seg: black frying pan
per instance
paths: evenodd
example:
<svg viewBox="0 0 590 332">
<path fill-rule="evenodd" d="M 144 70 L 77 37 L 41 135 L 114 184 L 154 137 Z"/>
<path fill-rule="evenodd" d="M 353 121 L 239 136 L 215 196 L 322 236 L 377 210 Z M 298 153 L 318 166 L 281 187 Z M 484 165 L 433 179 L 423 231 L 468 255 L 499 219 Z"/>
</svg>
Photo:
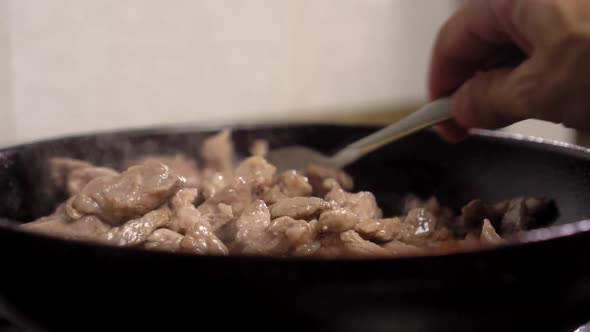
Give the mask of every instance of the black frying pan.
<svg viewBox="0 0 590 332">
<path fill-rule="evenodd" d="M 419 331 L 430 330 L 467 331 L 532 330 L 536 329 L 564 331 L 590 319 L 590 266 L 586 255 L 590 252 L 590 223 L 584 220 L 590 215 L 590 151 L 582 148 L 482 132 L 457 145 L 444 144 L 432 133 L 424 132 L 404 139 L 368 156 L 348 169 L 356 181 L 356 189 L 374 191 L 385 214 L 399 213 L 403 196 L 409 193 L 424 197 L 435 194 L 442 203 L 457 209 L 475 197 L 490 202 L 522 195 L 543 195 L 555 201 L 557 212 L 549 221 L 555 225 L 522 236 L 519 243 L 499 249 L 425 257 L 360 260 L 323 260 L 221 257 L 203 257 L 107 247 L 61 240 L 16 231 L 10 222 L 2 221 L 0 228 L 0 312 L 25 328 L 43 330 L 135 330 L 163 328 L 168 331 L 184 325 L 198 331 L 211 323 L 216 329 L 326 331 Z M 65 138 L 10 148 L 0 153 L 0 218 L 27 221 L 50 212 L 66 196 L 50 182 L 47 172 L 47 159 L 52 156 L 69 156 L 119 168 L 128 160 L 142 154 L 183 152 L 196 157 L 201 141 L 216 130 L 187 128 L 129 131 Z M 297 143 L 310 146 L 327 153 L 376 129 L 372 127 L 344 126 L 267 126 L 236 129 L 233 134 L 238 150 L 244 154 L 254 139 L 267 138 L 273 146 Z"/>
</svg>

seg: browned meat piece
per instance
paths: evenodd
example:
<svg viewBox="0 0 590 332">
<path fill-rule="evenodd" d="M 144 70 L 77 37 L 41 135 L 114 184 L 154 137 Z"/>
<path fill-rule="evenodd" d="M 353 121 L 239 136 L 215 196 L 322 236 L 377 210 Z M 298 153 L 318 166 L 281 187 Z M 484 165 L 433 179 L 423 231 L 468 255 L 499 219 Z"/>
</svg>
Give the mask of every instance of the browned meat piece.
<svg viewBox="0 0 590 332">
<path fill-rule="evenodd" d="M 224 188 L 214 196 L 210 198 L 198 207 L 198 209 L 206 220 L 210 223 L 214 231 L 225 225 L 235 217 L 233 216 L 239 216 L 242 212 L 253 200 L 252 187 L 241 178 L 236 178 L 232 184 Z"/>
<path fill-rule="evenodd" d="M 382 247 L 386 249 L 396 256 L 402 256 L 419 254 L 424 252 L 424 249 L 411 245 L 402 242 L 397 240 L 393 240 L 382 245 Z"/>
<path fill-rule="evenodd" d="M 390 241 L 397 237 L 401 231 L 403 226 L 400 218 L 394 217 L 396 218 L 376 219 L 366 219 L 360 222 L 355 226 L 355 230 L 364 238 L 368 240 L 379 242 L 383 242 Z"/>
<path fill-rule="evenodd" d="M 304 220 L 296 220 L 290 217 L 281 217 L 276 219 L 271 222 L 269 212 L 263 201 L 255 201 L 251 206 L 246 209 L 236 223 L 238 229 L 235 242 L 232 248 L 232 252 L 243 254 L 281 256 L 287 255 L 306 256 L 312 255 L 319 247 L 319 242 L 315 240 L 317 232 L 317 221 L 308 222 Z"/>
<path fill-rule="evenodd" d="M 180 243 L 184 236 L 171 230 L 164 228 L 155 230 L 148 238 L 144 246 L 146 249 L 153 250 L 157 250 L 175 252 L 179 251 L 180 247 Z"/>
<path fill-rule="evenodd" d="M 195 210 L 183 209 L 181 216 L 183 218 L 194 218 L 197 220 L 194 225 L 180 241 L 180 251 L 187 252 L 199 255 L 227 255 L 229 251 L 223 242 L 213 234 L 210 224 L 203 218 L 201 218 L 199 213 Z"/>
<path fill-rule="evenodd" d="M 415 196 L 411 195 L 406 198 L 404 209 L 404 213 L 408 213 L 410 210 L 418 208 L 424 208 L 431 213 L 436 217 L 439 224 L 444 225 L 448 227 L 452 227 L 454 223 L 454 214 L 452 210 L 448 208 L 441 206 L 437 199 L 435 197 L 431 197 L 424 201 Z"/>
<path fill-rule="evenodd" d="M 485 219 L 482 227 L 480 239 L 485 243 L 492 244 L 501 244 L 505 242 L 505 240 L 500 237 L 495 230 L 491 223 L 488 219 Z"/>
<path fill-rule="evenodd" d="M 172 243 L 169 245 L 174 245 L 178 240 L 178 250 L 186 252 L 190 252 L 201 255 L 205 254 L 220 255 L 225 255 L 229 252 L 223 243 L 214 233 L 210 223 L 192 203 L 197 194 L 196 189 L 182 189 L 171 199 L 172 215 L 169 228 L 183 236 L 179 241 L 177 236 L 171 234 L 167 234 L 171 239 Z"/>
<path fill-rule="evenodd" d="M 290 217 L 281 217 L 272 221 L 267 231 L 273 236 L 274 242 L 274 255 L 285 255 L 289 254 L 295 256 L 311 256 L 320 248 L 320 242 L 316 239 L 318 232 L 318 226 L 317 221 L 313 220 L 309 222 L 302 220 L 296 220 Z"/>
<path fill-rule="evenodd" d="M 231 134 L 230 130 L 226 129 L 207 139 L 203 144 L 201 151 L 201 155 L 205 162 L 205 167 L 209 169 L 227 174 L 231 173 L 234 162 L 234 146 L 231 138 Z"/>
<path fill-rule="evenodd" d="M 249 184 L 253 186 L 266 186 L 270 184 L 276 171 L 275 167 L 267 162 L 264 158 L 258 156 L 254 156 L 246 159 L 241 162 L 235 170 L 234 176 L 237 178 L 241 178 Z"/>
<path fill-rule="evenodd" d="M 251 155 L 255 156 L 259 156 L 263 157 L 264 156 L 268 153 L 269 149 L 269 145 L 268 141 L 261 139 L 259 139 L 254 141 L 250 148 L 250 151 Z"/>
<path fill-rule="evenodd" d="M 363 191 L 356 193 L 349 193 L 345 191 L 340 187 L 332 183 L 332 188 L 325 197 L 326 201 L 334 201 L 337 205 L 354 213 L 357 214 L 360 220 L 371 219 L 378 219 L 382 217 L 382 211 L 378 206 L 375 198 L 373 194 L 369 192 Z"/>
<path fill-rule="evenodd" d="M 231 182 L 231 178 L 227 176 L 220 172 L 215 172 L 210 169 L 205 169 L 203 172 L 201 182 L 199 189 L 201 190 L 203 198 L 206 200 L 214 196 Z"/>
<path fill-rule="evenodd" d="M 168 224 L 170 216 L 169 215 L 169 211 L 165 209 L 158 209 L 150 212 L 139 218 L 131 220 L 122 225 L 123 226 L 114 227 L 105 234 L 103 236 L 104 241 L 109 244 L 120 246 L 136 246 L 145 242 L 152 233 L 157 229 L 163 227 Z"/>
<path fill-rule="evenodd" d="M 87 216 L 74 221 L 70 220 L 65 213 L 63 206 L 60 206 L 53 215 L 44 217 L 32 222 L 20 225 L 21 229 L 29 231 L 70 240 L 100 241 L 102 234 L 106 233 L 111 227 L 94 216 Z"/>
<path fill-rule="evenodd" d="M 183 180 L 162 163 L 149 162 L 142 165 L 132 167 L 120 175 L 116 176 L 105 176 L 94 179 L 85 186 L 81 192 L 74 196 L 67 204 L 67 214 L 74 219 L 79 219 L 84 215 L 91 214 L 112 225 L 119 225 L 130 219 L 137 218 L 157 208 L 166 202 L 183 184 Z"/>
<path fill-rule="evenodd" d="M 265 239 L 266 230 L 271 222 L 270 213 L 265 203 L 260 200 L 256 200 L 246 208 L 236 222 L 236 234 L 234 243 L 231 250 L 246 254 L 258 254 L 267 252 L 269 244 Z"/>
<path fill-rule="evenodd" d="M 193 227 L 196 220 L 192 216 L 193 212 L 188 214 L 188 219 L 186 213 L 182 213 L 182 209 L 189 208 L 187 209 L 194 210 L 200 215 L 194 206 L 193 203 L 198 194 L 196 188 L 183 188 L 176 193 L 170 200 L 171 214 L 171 219 L 168 228 L 175 232 L 182 234 L 185 234 Z"/>
<path fill-rule="evenodd" d="M 321 239 L 321 246 L 317 252 L 316 255 L 320 257 L 340 257 L 344 256 L 363 257 L 370 257 L 389 256 L 391 255 L 390 251 L 372 242 L 363 239 L 358 233 L 353 230 L 348 230 L 348 231 L 327 236 Z"/>
<path fill-rule="evenodd" d="M 184 184 L 188 187 L 196 187 L 200 185 L 200 174 L 195 160 L 188 158 L 182 154 L 177 154 L 172 157 L 168 156 L 149 156 L 137 161 L 132 161 L 129 166 L 140 164 L 147 162 L 159 162 L 165 164 L 179 176 L 183 177 L 186 180 Z"/>
<path fill-rule="evenodd" d="M 518 198 L 501 201 L 491 205 L 485 204 L 479 200 L 475 200 L 468 203 L 462 210 L 462 214 L 458 220 L 458 225 L 468 231 L 472 231 L 480 228 L 484 219 L 488 219 L 495 228 L 500 230 L 502 234 L 512 233 L 528 229 L 535 221 L 535 215 L 540 211 L 546 208 L 548 204 L 544 198 Z"/>
<path fill-rule="evenodd" d="M 294 170 L 290 170 L 284 172 L 278 176 L 274 184 L 262 196 L 264 201 L 268 204 L 273 204 L 280 199 L 296 197 L 306 197 L 310 196 L 312 192 L 312 188 L 309 183 L 308 178 L 300 174 Z"/>
<path fill-rule="evenodd" d="M 175 193 L 170 200 L 170 206 L 173 211 L 186 206 L 192 206 L 198 196 L 198 192 L 197 188 L 182 188 Z"/>
<path fill-rule="evenodd" d="M 480 200 L 473 200 L 462 208 L 462 213 L 458 220 L 458 225 L 466 230 L 471 230 L 477 228 L 479 228 L 484 219 L 489 219 L 492 221 L 498 222 L 503 214 L 505 213 L 506 209 L 503 202 L 501 202 L 493 206 L 489 206 Z"/>
<path fill-rule="evenodd" d="M 510 201 L 507 209 L 501 220 L 501 231 L 503 234 L 510 233 L 514 233 L 523 230 L 527 229 L 528 224 L 530 220 L 524 198 L 517 198 Z"/>
<path fill-rule="evenodd" d="M 276 203 L 270 206 L 270 212 L 273 219 L 278 217 L 287 216 L 296 219 L 302 219 L 313 218 L 317 216 L 322 212 L 332 207 L 330 204 L 322 199 L 315 197 L 296 197 L 292 198 L 288 198 L 277 201 Z"/>
<path fill-rule="evenodd" d="M 235 172 L 235 177 L 233 181 L 204 202 L 198 209 L 211 224 L 213 230 L 215 231 L 230 222 L 235 216 L 239 216 L 244 209 L 253 201 L 255 197 L 254 193 L 263 191 L 264 186 L 269 185 L 276 170 L 275 167 L 267 163 L 263 158 L 254 156 L 247 159 L 240 163 Z"/>
<path fill-rule="evenodd" d="M 345 209 L 339 208 L 340 209 L 328 210 L 323 212 L 320 216 L 318 222 L 319 230 L 322 232 L 332 232 L 339 233 L 353 229 L 359 221 L 359 219 L 357 215 Z"/>
<path fill-rule="evenodd" d="M 309 164 L 304 173 L 308 177 L 315 196 L 323 197 L 331 188 L 325 186 L 325 180 L 330 179 L 337 181 L 340 187 L 347 191 L 352 191 L 354 184 L 352 177 L 342 170 L 314 164 Z"/>
<path fill-rule="evenodd" d="M 428 242 L 446 240 L 450 238 L 450 232 L 447 228 L 438 226 L 437 221 L 433 214 L 424 208 L 418 208 L 409 211 L 408 215 L 404 219 L 399 233 L 396 239 L 400 240 L 406 243 L 420 245 Z"/>
</svg>

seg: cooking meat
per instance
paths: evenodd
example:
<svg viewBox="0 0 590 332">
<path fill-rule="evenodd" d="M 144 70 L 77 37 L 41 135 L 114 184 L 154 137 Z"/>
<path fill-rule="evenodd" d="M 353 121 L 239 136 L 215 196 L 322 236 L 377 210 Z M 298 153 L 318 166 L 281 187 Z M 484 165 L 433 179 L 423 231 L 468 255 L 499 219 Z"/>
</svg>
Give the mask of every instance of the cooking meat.
<svg viewBox="0 0 590 332">
<path fill-rule="evenodd" d="M 178 250 L 180 251 L 192 253 L 200 255 L 228 255 L 228 250 L 224 243 L 213 233 L 213 229 L 208 219 L 204 217 L 201 213 L 191 202 L 196 193 L 190 191 L 177 197 L 177 202 L 172 204 L 172 218 L 171 225 L 173 225 L 172 229 L 183 233 L 184 235 L 179 242 Z"/>
<path fill-rule="evenodd" d="M 158 228 L 165 226 L 169 221 L 169 212 L 165 209 L 160 209 L 149 212 L 145 215 L 139 218 L 131 220 L 120 226 L 114 227 L 107 232 L 103 236 L 104 241 L 111 244 L 121 246 L 136 246 L 145 242 L 152 233 Z"/>
<path fill-rule="evenodd" d="M 280 217 L 272 221 L 267 230 L 272 237 L 269 242 L 273 244 L 273 251 L 275 255 L 311 256 L 320 248 L 320 243 L 317 239 L 318 231 L 318 224 L 316 220 L 308 222 L 304 220 L 297 220 L 290 217 Z"/>
<path fill-rule="evenodd" d="M 277 175 L 276 168 L 264 158 L 268 149 L 267 141 L 254 141 L 249 156 L 237 163 L 230 131 L 224 130 L 204 141 L 200 152 L 201 162 L 197 165 L 197 156 L 175 155 L 155 155 L 142 157 L 121 174 L 110 168 L 70 158 L 53 158 L 49 161 L 51 175 L 56 185 L 65 189 L 69 196 L 52 214 L 22 225 L 23 230 L 73 240 L 97 242 L 104 245 L 123 246 L 200 255 L 256 255 L 282 257 L 299 256 L 327 258 L 350 257 L 390 257 L 451 252 L 460 248 L 504 244 L 506 235 L 528 230 L 538 224 L 538 217 L 549 205 L 543 197 L 517 197 L 493 203 L 474 200 L 465 205 L 458 216 L 450 209 L 441 205 L 435 197 L 424 199 L 408 195 L 401 214 L 384 217 L 373 193 L 366 191 L 354 191 L 352 177 L 341 170 L 312 164 L 301 173 L 291 169 Z"/>
<path fill-rule="evenodd" d="M 355 230 L 364 238 L 376 242 L 382 242 L 391 241 L 399 235 L 403 227 L 401 220 L 398 216 L 393 218 L 377 219 L 366 219 L 361 221 L 355 226 Z"/>
<path fill-rule="evenodd" d="M 339 233 L 347 231 L 352 229 L 358 224 L 359 220 L 358 216 L 354 213 L 342 208 L 341 208 L 324 211 L 320 216 L 318 222 L 318 227 L 321 232 L 334 232 Z"/>
<path fill-rule="evenodd" d="M 454 222 L 453 218 L 454 214 L 452 210 L 446 207 L 440 205 L 436 197 L 430 197 L 426 200 L 422 200 L 417 197 L 413 195 L 409 195 L 406 199 L 404 209 L 404 213 L 407 214 L 411 210 L 417 208 L 423 208 L 425 209 L 436 217 L 439 224 L 451 227 Z"/>
<path fill-rule="evenodd" d="M 294 170 L 288 170 L 279 175 L 277 179 L 275 179 L 274 183 L 262 196 L 264 201 L 268 204 L 272 204 L 281 199 L 297 197 L 309 197 L 312 193 L 312 188 L 309 183 L 308 178 L 300 174 Z"/>
<path fill-rule="evenodd" d="M 52 215 L 41 218 L 33 222 L 23 224 L 21 228 L 28 231 L 49 235 L 71 240 L 100 241 L 102 235 L 108 231 L 111 227 L 94 216 L 86 216 L 77 220 L 71 220 L 65 213 L 65 208 L 62 204 Z"/>
<path fill-rule="evenodd" d="M 131 166 L 148 162 L 159 162 L 166 165 L 179 176 L 184 178 L 187 187 L 199 187 L 201 177 L 195 160 L 188 158 L 182 154 L 176 154 L 172 157 L 168 156 L 148 156 L 133 162 L 128 166 Z"/>
<path fill-rule="evenodd" d="M 261 139 L 259 139 L 254 141 L 250 149 L 250 151 L 251 155 L 256 156 L 264 157 L 268 152 L 269 150 L 269 145 L 268 141 Z"/>
<path fill-rule="evenodd" d="M 149 162 L 138 166 L 133 166 L 120 175 L 99 177 L 91 181 L 76 195 L 68 203 L 67 210 L 70 218 L 78 219 L 85 215 L 95 215 L 105 222 L 115 226 L 120 225 L 126 221 L 139 217 L 157 208 L 163 204 L 177 191 L 182 187 L 184 181 L 162 163 Z"/>
<path fill-rule="evenodd" d="M 239 164 L 235 171 L 234 176 L 242 179 L 251 185 L 257 187 L 264 186 L 268 186 L 271 182 L 276 171 L 275 167 L 267 162 L 264 158 L 258 156 L 254 156 L 246 159 Z"/>
<path fill-rule="evenodd" d="M 339 206 L 347 210 L 356 214 L 360 220 L 382 218 L 382 212 L 376 202 L 374 195 L 370 192 L 362 191 L 354 194 L 347 192 L 336 183 L 332 182 L 331 184 L 332 188 L 325 196 L 326 201 L 333 201 Z"/>
<path fill-rule="evenodd" d="M 331 188 L 327 187 L 326 186 L 325 180 L 332 179 L 336 181 L 340 187 L 347 191 L 352 190 L 354 183 L 352 177 L 342 170 L 314 164 L 309 164 L 304 173 L 309 179 L 309 181 L 313 188 L 315 196 L 323 197 Z"/>
<path fill-rule="evenodd" d="M 178 233 L 166 228 L 162 228 L 154 231 L 148 238 L 144 246 L 146 249 L 153 250 L 168 251 L 175 252 L 179 251 L 180 247 L 180 243 L 184 236 Z"/>
<path fill-rule="evenodd" d="M 236 227 L 237 231 L 234 245 L 232 250 L 237 250 L 246 254 L 253 254 L 264 253 L 267 249 L 268 244 L 267 241 L 263 241 L 265 233 L 271 222 L 270 213 L 265 203 L 258 199 L 245 209 L 238 220 L 236 222 Z"/>
<path fill-rule="evenodd" d="M 229 181 L 233 178 L 225 175 L 221 172 L 214 171 L 210 169 L 205 169 L 202 174 L 201 184 L 200 189 L 201 189 L 203 198 L 206 200 L 216 195 L 220 191 L 227 186 Z"/>
<path fill-rule="evenodd" d="M 393 240 L 398 240 L 408 244 L 419 246 L 426 246 L 434 242 L 447 240 L 451 238 L 451 231 L 445 227 L 437 223 L 437 218 L 425 208 L 416 208 L 409 211 L 407 215 L 401 219 L 401 222 L 392 222 L 391 226 L 393 229 Z"/>
<path fill-rule="evenodd" d="M 353 230 L 349 230 L 344 232 L 325 237 L 321 242 L 321 246 L 317 253 L 321 257 L 338 257 L 343 255 L 357 257 L 383 257 L 391 255 L 390 251 L 370 241 L 363 239 L 358 233 Z"/>
<path fill-rule="evenodd" d="M 329 203 L 320 198 L 314 197 L 294 197 L 279 200 L 274 204 L 270 206 L 271 217 L 276 218 L 286 216 L 296 219 L 304 219 L 313 218 L 319 215 L 323 211 L 332 207 Z"/>
<path fill-rule="evenodd" d="M 458 225 L 468 231 L 480 228 L 484 219 L 488 219 L 493 227 L 500 230 L 501 234 L 509 234 L 529 229 L 536 221 L 536 215 L 541 211 L 547 208 L 548 202 L 542 197 L 531 197 L 527 198 L 521 197 L 511 199 L 498 202 L 494 204 L 486 204 L 479 200 L 474 200 L 470 202 L 462 208 L 462 214 L 458 219 Z"/>
<path fill-rule="evenodd" d="M 492 244 L 500 244 L 505 242 L 496 232 L 496 231 L 489 220 L 485 219 L 483 222 L 481 233 L 481 238 L 482 242 Z"/>
<path fill-rule="evenodd" d="M 226 129 L 207 139 L 203 144 L 201 151 L 201 155 L 205 162 L 205 167 L 218 172 L 227 173 L 231 172 L 233 168 L 234 156 L 234 146 L 231 140 L 231 131 Z"/>
</svg>

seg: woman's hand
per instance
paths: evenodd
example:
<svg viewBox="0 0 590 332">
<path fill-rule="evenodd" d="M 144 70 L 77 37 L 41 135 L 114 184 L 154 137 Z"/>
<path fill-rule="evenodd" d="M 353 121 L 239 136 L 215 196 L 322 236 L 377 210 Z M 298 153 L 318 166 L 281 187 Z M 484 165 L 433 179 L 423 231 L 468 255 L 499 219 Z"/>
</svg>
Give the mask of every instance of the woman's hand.
<svg viewBox="0 0 590 332">
<path fill-rule="evenodd" d="M 441 28 L 434 47 L 431 63 L 429 82 L 430 99 L 453 94 L 453 108 L 455 119 L 437 126 L 442 137 L 452 141 L 461 140 L 469 128 L 499 128 L 529 118 L 545 120 L 580 129 L 590 129 L 590 0 L 468 0 Z"/>
</svg>

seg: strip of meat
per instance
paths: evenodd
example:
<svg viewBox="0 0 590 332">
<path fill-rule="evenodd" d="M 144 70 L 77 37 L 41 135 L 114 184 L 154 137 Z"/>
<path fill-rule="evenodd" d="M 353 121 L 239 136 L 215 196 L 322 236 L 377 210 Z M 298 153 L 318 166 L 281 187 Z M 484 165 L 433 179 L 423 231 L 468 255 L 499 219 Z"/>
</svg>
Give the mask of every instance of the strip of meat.
<svg viewBox="0 0 590 332">
<path fill-rule="evenodd" d="M 176 154 L 173 156 L 148 156 L 137 161 L 133 161 L 128 165 L 131 166 L 148 162 L 159 162 L 165 164 L 179 176 L 185 178 L 185 185 L 188 187 L 195 187 L 200 186 L 201 176 L 195 160 L 187 157 L 183 154 Z"/>
<path fill-rule="evenodd" d="M 83 188 L 81 192 L 74 196 L 68 202 L 67 212 L 70 218 L 78 219 L 85 215 L 96 215 L 102 220 L 112 225 L 117 226 L 128 220 L 137 218 L 157 208 L 166 202 L 183 184 L 183 180 L 162 163 L 148 162 L 142 165 L 132 167 L 120 175 L 116 176 L 105 176 L 94 179 Z"/>
<path fill-rule="evenodd" d="M 275 204 L 279 199 L 298 197 L 309 197 L 312 192 L 312 188 L 309 183 L 308 178 L 300 174 L 294 170 L 290 170 L 284 172 L 278 176 L 274 183 L 262 196 L 263 200 L 268 204 Z"/>
<path fill-rule="evenodd" d="M 269 149 L 269 144 L 267 140 L 262 139 L 258 139 L 253 142 L 250 148 L 250 154 L 254 156 L 259 156 L 263 157 L 264 156 L 268 153 Z"/>
<path fill-rule="evenodd" d="M 398 237 L 404 226 L 403 225 L 400 218 L 394 217 L 395 218 L 377 219 L 366 219 L 359 222 L 354 229 L 365 239 L 377 242 L 386 242 Z"/>
<path fill-rule="evenodd" d="M 321 232 L 332 232 L 339 233 L 353 229 L 358 223 L 359 219 L 357 215 L 343 208 L 338 209 L 323 211 L 320 216 L 318 221 L 318 225 Z"/>
<path fill-rule="evenodd" d="M 234 251 L 246 254 L 259 254 L 267 252 L 269 244 L 265 239 L 266 230 L 271 222 L 270 213 L 265 203 L 260 200 L 256 200 L 246 208 L 236 222 L 236 229 L 237 231 L 232 249 Z"/>
<path fill-rule="evenodd" d="M 184 236 L 178 233 L 171 230 L 165 228 L 161 228 L 154 231 L 148 238 L 144 246 L 147 250 L 155 250 L 175 252 L 179 251 L 180 247 L 180 243 Z"/>
<path fill-rule="evenodd" d="M 482 242 L 490 244 L 501 244 L 505 242 L 505 240 L 500 237 L 495 230 L 491 223 L 488 219 L 485 219 L 482 226 L 481 235 L 480 237 Z"/>
<path fill-rule="evenodd" d="M 203 144 L 201 150 L 201 155 L 205 162 L 205 167 L 225 174 L 231 174 L 233 167 L 235 155 L 234 154 L 234 146 L 231 137 L 231 131 L 228 129 L 224 129 L 217 134 L 207 139 Z"/>
<path fill-rule="evenodd" d="M 29 231 L 70 240 L 91 241 L 100 241 L 102 235 L 108 231 L 111 227 L 94 216 L 86 216 L 77 220 L 70 220 L 65 213 L 63 205 L 57 209 L 55 213 L 49 216 L 41 218 L 35 221 L 20 225 L 21 229 Z"/>
<path fill-rule="evenodd" d="M 168 224 L 170 216 L 168 209 L 161 209 L 157 210 L 154 210 L 139 218 L 131 220 L 118 227 L 114 227 L 105 234 L 104 234 L 103 238 L 106 243 L 119 246 L 136 246 L 145 242 L 148 238 L 155 230 Z"/>
<path fill-rule="evenodd" d="M 371 219 L 378 219 L 382 217 L 382 211 L 378 206 L 375 198 L 373 194 L 369 192 L 363 191 L 354 194 L 347 192 L 334 182 L 331 183 L 332 188 L 325 197 L 326 201 L 334 201 L 337 205 L 354 213 L 358 216 L 360 220 Z"/>
<path fill-rule="evenodd" d="M 270 206 L 270 212 L 273 219 L 278 217 L 287 216 L 296 219 L 316 218 L 323 211 L 331 208 L 332 205 L 320 198 L 314 197 L 295 197 L 293 198 L 288 198 L 277 201 L 276 203 Z"/>
</svg>

